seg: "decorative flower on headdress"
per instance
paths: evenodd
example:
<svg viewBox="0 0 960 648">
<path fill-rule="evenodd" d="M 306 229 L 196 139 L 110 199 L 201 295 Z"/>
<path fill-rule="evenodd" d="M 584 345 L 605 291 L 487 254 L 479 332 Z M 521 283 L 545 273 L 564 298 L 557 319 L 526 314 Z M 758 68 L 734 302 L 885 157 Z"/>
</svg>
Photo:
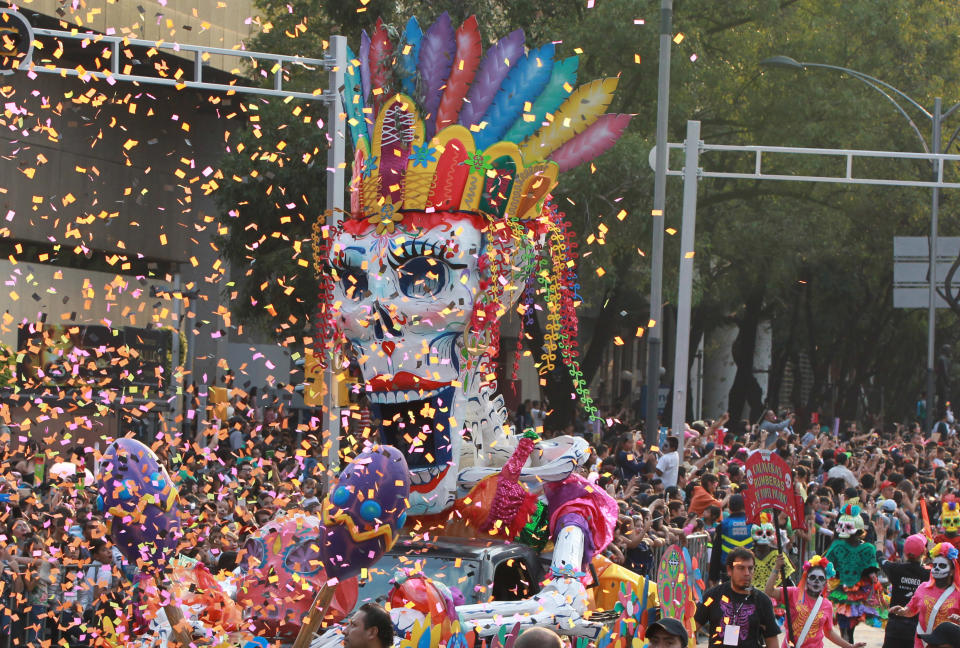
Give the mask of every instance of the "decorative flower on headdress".
<svg viewBox="0 0 960 648">
<path fill-rule="evenodd" d="M 822 555 L 815 555 L 803 564 L 803 570 L 805 575 L 810 569 L 815 568 L 823 569 L 827 579 L 836 577 L 836 572 L 832 563 Z"/>
<path fill-rule="evenodd" d="M 935 544 L 929 551 L 929 556 L 933 558 L 941 556 L 951 560 L 957 560 L 960 553 L 956 547 L 950 543 L 943 543 Z"/>
</svg>

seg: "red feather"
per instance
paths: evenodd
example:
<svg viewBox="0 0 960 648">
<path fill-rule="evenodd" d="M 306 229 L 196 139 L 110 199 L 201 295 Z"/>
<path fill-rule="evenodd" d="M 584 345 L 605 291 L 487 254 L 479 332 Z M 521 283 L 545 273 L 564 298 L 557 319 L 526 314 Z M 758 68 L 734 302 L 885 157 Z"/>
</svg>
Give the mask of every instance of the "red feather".
<svg viewBox="0 0 960 648">
<path fill-rule="evenodd" d="M 610 113 L 601 116 L 587 129 L 574 137 L 550 155 L 549 159 L 555 161 L 559 166 L 561 173 L 595 158 L 613 146 L 622 134 L 633 115 L 627 114 L 616 114 Z"/>
<path fill-rule="evenodd" d="M 374 119 L 379 113 L 380 109 L 389 97 L 390 73 L 392 69 L 392 63 L 391 59 L 393 50 L 387 31 L 383 25 L 382 19 L 378 18 L 371 40 L 369 59 L 371 86 L 371 91 Z"/>
<path fill-rule="evenodd" d="M 454 62 L 437 113 L 437 123 L 436 132 L 449 125 L 456 123 L 465 97 L 473 80 L 481 59 L 482 47 L 476 16 L 470 16 L 460 27 L 456 33 L 456 52 Z"/>
</svg>

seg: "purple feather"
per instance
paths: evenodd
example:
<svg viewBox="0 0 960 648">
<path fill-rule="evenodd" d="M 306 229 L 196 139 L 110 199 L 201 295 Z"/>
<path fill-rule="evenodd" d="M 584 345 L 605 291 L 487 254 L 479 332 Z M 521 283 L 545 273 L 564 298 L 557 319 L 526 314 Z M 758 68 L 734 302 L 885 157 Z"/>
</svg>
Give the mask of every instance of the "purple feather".
<svg viewBox="0 0 960 648">
<path fill-rule="evenodd" d="M 361 34 L 360 49 L 359 53 L 361 80 L 363 96 L 365 101 L 369 98 L 371 89 L 371 81 L 369 55 L 371 46 L 371 39 L 364 29 Z M 374 114 L 374 119 L 377 117 Z"/>
<path fill-rule="evenodd" d="M 421 104 L 423 108 L 424 121 L 428 128 L 427 137 L 432 136 L 435 125 L 435 115 L 441 101 L 443 88 L 450 74 L 456 50 L 455 32 L 449 14 L 444 11 L 428 29 L 422 38 L 419 56 L 418 68 L 421 82 Z"/>
<path fill-rule="evenodd" d="M 517 29 L 499 40 L 486 54 L 474 79 L 466 98 L 466 102 L 459 115 L 459 123 L 466 127 L 479 123 L 493 101 L 509 71 L 524 55 L 525 34 L 521 29 Z"/>
</svg>

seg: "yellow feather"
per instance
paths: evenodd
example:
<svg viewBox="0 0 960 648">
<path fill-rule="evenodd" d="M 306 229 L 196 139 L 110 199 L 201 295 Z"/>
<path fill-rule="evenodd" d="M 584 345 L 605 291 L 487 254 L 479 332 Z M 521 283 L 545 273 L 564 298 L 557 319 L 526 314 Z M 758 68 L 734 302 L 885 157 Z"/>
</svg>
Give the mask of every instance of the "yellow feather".
<svg viewBox="0 0 960 648">
<path fill-rule="evenodd" d="M 553 116 L 552 122 L 531 136 L 521 144 L 520 149 L 525 161 L 544 160 L 554 151 L 595 122 L 608 109 L 619 81 L 618 77 L 596 80 L 579 87 L 567 98 Z"/>
</svg>

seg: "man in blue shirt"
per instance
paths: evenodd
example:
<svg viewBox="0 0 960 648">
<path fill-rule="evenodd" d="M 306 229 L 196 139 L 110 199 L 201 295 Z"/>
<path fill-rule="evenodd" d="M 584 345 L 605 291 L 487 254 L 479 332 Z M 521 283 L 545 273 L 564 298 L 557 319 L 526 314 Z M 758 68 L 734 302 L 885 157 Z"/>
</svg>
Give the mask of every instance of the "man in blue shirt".
<svg viewBox="0 0 960 648">
<path fill-rule="evenodd" d="M 752 549 L 753 543 L 751 532 L 751 525 L 747 523 L 744 500 L 743 495 L 738 494 L 729 497 L 729 513 L 720 523 L 717 529 L 717 536 L 713 544 L 710 567 L 710 580 L 714 583 L 718 582 L 725 573 L 722 566 L 726 564 L 727 554 L 736 549 Z"/>
</svg>

